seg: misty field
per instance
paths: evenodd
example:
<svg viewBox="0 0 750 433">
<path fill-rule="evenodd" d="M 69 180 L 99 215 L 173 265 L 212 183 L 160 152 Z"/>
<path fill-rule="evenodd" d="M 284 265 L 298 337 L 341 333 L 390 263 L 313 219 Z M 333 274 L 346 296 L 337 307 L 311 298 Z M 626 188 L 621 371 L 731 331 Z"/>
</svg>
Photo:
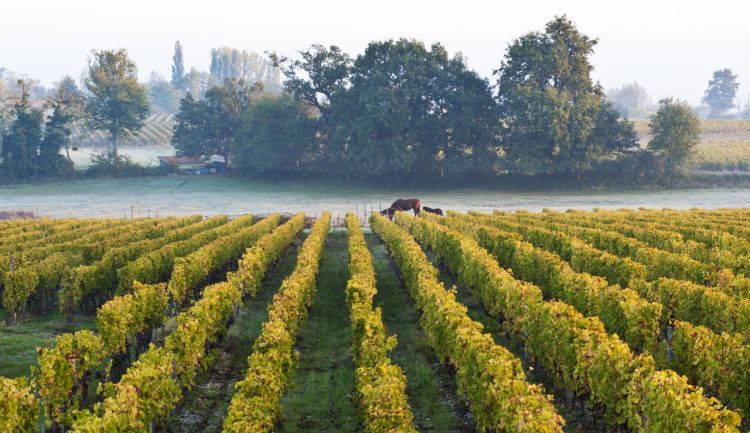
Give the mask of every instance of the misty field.
<svg viewBox="0 0 750 433">
<path fill-rule="evenodd" d="M 70 181 L 51 183 L 0 186 L 0 210 L 30 210 L 41 216 L 64 217 L 102 217 L 145 216 L 187 215 L 199 213 L 205 215 L 227 214 L 237 215 L 252 211 L 262 213 L 303 211 L 315 215 L 327 210 L 342 217 L 347 212 L 358 212 L 363 216 L 364 208 L 378 210 L 387 206 L 397 198 L 418 197 L 426 206 L 463 211 L 473 210 L 488 211 L 495 209 L 519 209 L 540 210 L 544 208 L 561 209 L 573 207 L 582 209 L 609 208 L 665 207 L 679 209 L 695 207 L 713 208 L 742 206 L 750 203 L 750 192 L 746 189 L 695 189 L 621 192 L 553 192 L 547 193 L 501 192 L 482 189 L 450 189 L 441 191 L 417 189 L 389 189 L 313 183 L 277 183 L 210 176 L 177 176 L 124 179 L 105 179 Z"/>
</svg>

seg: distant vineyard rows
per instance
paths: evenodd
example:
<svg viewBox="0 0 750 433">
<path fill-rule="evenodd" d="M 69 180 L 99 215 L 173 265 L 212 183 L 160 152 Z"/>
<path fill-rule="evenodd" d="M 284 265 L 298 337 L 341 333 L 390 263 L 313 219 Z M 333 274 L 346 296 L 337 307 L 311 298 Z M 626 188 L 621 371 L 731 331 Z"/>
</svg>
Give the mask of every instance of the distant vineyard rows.
<svg viewBox="0 0 750 433">
<path fill-rule="evenodd" d="M 172 136 L 172 127 L 174 123 L 174 116 L 166 114 L 155 114 L 148 117 L 143 128 L 135 133 L 123 138 L 120 144 L 122 146 L 136 147 L 141 146 L 145 147 L 169 144 Z M 108 133 L 100 130 L 94 131 L 87 129 L 82 123 L 78 123 L 72 129 L 71 142 L 73 146 L 86 147 L 103 147 L 108 145 L 110 137 Z"/>
</svg>

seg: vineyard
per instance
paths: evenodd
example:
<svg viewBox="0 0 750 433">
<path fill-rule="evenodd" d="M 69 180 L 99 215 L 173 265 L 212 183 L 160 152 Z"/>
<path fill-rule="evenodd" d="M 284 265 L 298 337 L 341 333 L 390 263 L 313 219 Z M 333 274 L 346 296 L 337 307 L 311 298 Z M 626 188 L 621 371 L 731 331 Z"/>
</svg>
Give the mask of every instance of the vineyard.
<svg viewBox="0 0 750 433">
<path fill-rule="evenodd" d="M 136 132 L 128 135 L 122 139 L 119 145 L 123 147 L 138 147 L 161 146 L 169 144 L 173 133 L 174 116 L 166 114 L 152 114 L 145 121 L 143 128 Z M 110 137 L 105 131 L 88 129 L 80 122 L 73 126 L 70 140 L 73 146 L 84 147 L 94 147 L 105 148 L 110 145 Z"/>
<path fill-rule="evenodd" d="M 750 171 L 750 120 L 704 120 L 700 121 L 700 141 L 687 162 L 688 166 L 693 169 L 716 172 L 727 171 L 736 171 L 745 172 Z M 636 131 L 640 138 L 641 145 L 645 146 L 651 138 L 647 120 L 634 120 Z"/>
<path fill-rule="evenodd" d="M 0 417 L 0 432 L 369 432 L 535 432 L 729 433 L 750 431 L 750 305 L 750 210 L 593 210 L 448 213 L 445 217 L 397 213 L 392 222 L 374 212 L 366 221 L 351 213 L 341 220 L 324 211 L 318 218 L 297 214 L 117 219 L 35 219 L 0 221 Z M 34 339 L 21 339 L 26 329 L 38 329 Z"/>
</svg>

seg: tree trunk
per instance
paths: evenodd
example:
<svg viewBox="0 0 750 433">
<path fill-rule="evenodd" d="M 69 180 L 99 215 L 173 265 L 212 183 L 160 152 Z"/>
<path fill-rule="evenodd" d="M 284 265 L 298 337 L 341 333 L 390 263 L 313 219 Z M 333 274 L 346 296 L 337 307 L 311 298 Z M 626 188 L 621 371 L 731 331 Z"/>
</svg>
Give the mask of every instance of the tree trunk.
<svg viewBox="0 0 750 433">
<path fill-rule="evenodd" d="M 119 160 L 117 150 L 117 144 L 119 136 L 119 131 L 116 130 L 112 132 L 112 149 L 113 163 L 115 166 L 119 165 Z"/>
</svg>

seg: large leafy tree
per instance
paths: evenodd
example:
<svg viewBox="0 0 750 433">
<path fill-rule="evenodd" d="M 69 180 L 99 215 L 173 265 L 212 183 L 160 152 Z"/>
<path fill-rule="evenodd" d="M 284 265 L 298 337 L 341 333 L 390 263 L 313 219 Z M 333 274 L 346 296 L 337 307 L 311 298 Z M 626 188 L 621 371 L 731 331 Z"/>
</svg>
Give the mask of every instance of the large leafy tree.
<svg viewBox="0 0 750 433">
<path fill-rule="evenodd" d="M 317 121 L 309 107 L 286 94 L 279 96 L 271 96 L 263 98 L 254 103 L 243 115 L 241 124 L 235 136 L 234 165 L 238 170 L 252 174 L 277 175 L 297 174 L 301 172 L 310 171 L 315 163 L 319 146 L 316 136 Z"/>
<path fill-rule="evenodd" d="M 720 117 L 728 110 L 734 107 L 734 102 L 739 85 L 738 78 L 729 68 L 715 71 L 712 78 L 709 82 L 703 100 L 711 109 L 711 117 Z"/>
<path fill-rule="evenodd" d="M 700 121 L 689 105 L 685 102 L 667 98 L 660 101 L 658 111 L 652 116 L 649 126 L 653 136 L 648 145 L 649 150 L 660 152 L 663 156 L 668 168 L 673 169 L 681 163 L 689 156 L 691 151 L 699 143 Z"/>
<path fill-rule="evenodd" d="M 112 147 L 111 151 L 112 159 L 116 165 L 120 163 L 117 154 L 117 145 L 120 138 L 125 134 L 132 133 L 142 128 L 150 110 L 146 87 L 139 83 L 137 77 L 137 68 L 134 62 L 130 60 L 125 49 L 93 51 L 92 56 L 89 60 L 88 71 L 84 81 L 85 86 L 89 93 L 86 99 L 89 124 L 92 129 L 105 130 L 110 134 Z"/>
<path fill-rule="evenodd" d="M 318 44 L 313 44 L 309 49 L 299 52 L 299 58 L 295 59 L 271 53 L 269 56 L 274 65 L 285 76 L 284 90 L 297 100 L 313 109 L 318 118 L 318 135 L 323 145 L 321 151 L 321 159 L 329 164 L 331 169 L 340 169 L 344 156 L 341 149 L 331 145 L 332 139 L 332 132 L 337 126 L 332 118 L 331 101 L 350 87 L 350 78 L 352 63 L 352 58 L 338 47 L 333 45 L 328 47 Z"/>
<path fill-rule="evenodd" d="M 7 132 L 2 138 L 2 147 L 0 151 L 0 158 L 3 175 L 8 178 L 14 180 L 28 179 L 37 176 L 39 172 L 37 157 L 39 145 L 42 140 L 43 115 L 41 111 L 31 107 L 29 97 L 29 85 L 20 79 L 18 83 L 21 92 L 21 96 L 14 106 L 14 121 Z"/>
<path fill-rule="evenodd" d="M 589 61 L 597 41 L 580 32 L 570 20 L 564 17 L 557 17 L 546 25 L 544 32 L 533 32 L 523 36 L 511 43 L 500 68 L 496 71 L 500 111 L 507 127 L 504 136 L 504 141 L 510 162 L 518 169 L 527 172 L 579 172 L 589 169 L 592 163 L 606 151 L 601 145 L 608 140 L 591 140 L 591 135 L 597 126 L 597 120 L 605 120 L 610 117 L 598 115 L 604 100 L 602 89 L 592 81 L 591 74 L 593 67 Z"/>
<path fill-rule="evenodd" d="M 333 141 L 345 156 L 344 164 L 350 174 L 375 176 L 442 175 L 462 173 L 475 174 L 492 166 L 497 159 L 495 141 L 498 124 L 496 108 L 488 83 L 466 67 L 465 60 L 459 55 L 451 57 L 439 43 L 428 48 L 418 41 L 402 39 L 370 43 L 364 54 L 357 58 L 352 69 L 351 87 L 344 92 L 332 95 L 331 106 L 337 127 Z"/>
<path fill-rule="evenodd" d="M 250 106 L 254 98 L 262 89 L 261 84 L 249 85 L 243 80 L 228 79 L 220 86 L 215 86 L 207 91 L 203 100 L 196 100 L 189 92 L 181 102 L 180 111 L 177 115 L 172 143 L 177 149 L 178 154 L 182 156 L 206 156 L 216 154 L 223 155 L 228 162 L 233 147 L 235 133 L 240 124 L 242 115 Z"/>
<path fill-rule="evenodd" d="M 298 52 L 301 58 L 293 60 L 287 57 L 271 53 L 270 58 L 274 65 L 279 68 L 285 77 L 284 90 L 288 92 L 298 100 L 318 110 L 322 116 L 329 114 L 330 100 L 338 93 L 345 91 L 349 86 L 350 71 L 352 64 L 352 59 L 337 46 L 326 47 L 319 44 L 314 44 L 307 50 Z"/>
</svg>

